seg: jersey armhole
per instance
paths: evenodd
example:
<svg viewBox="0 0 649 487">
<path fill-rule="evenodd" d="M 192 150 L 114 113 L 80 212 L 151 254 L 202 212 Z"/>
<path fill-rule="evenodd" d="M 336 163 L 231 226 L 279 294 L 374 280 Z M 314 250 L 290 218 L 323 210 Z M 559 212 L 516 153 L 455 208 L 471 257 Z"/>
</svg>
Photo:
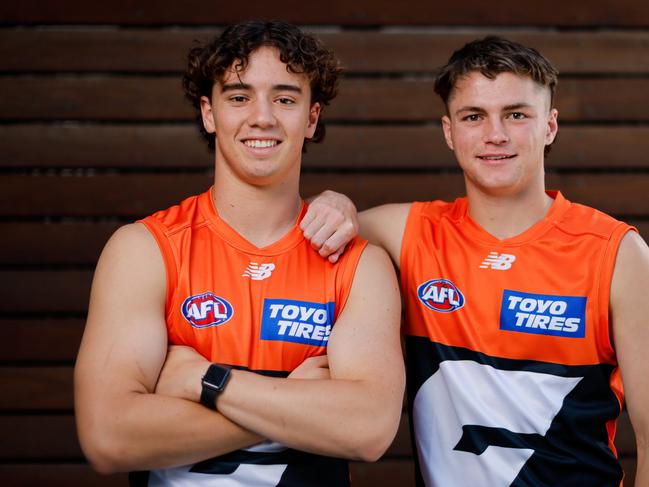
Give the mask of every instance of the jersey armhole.
<svg viewBox="0 0 649 487">
<path fill-rule="evenodd" d="M 163 258 L 166 274 L 165 309 L 165 317 L 168 318 L 168 316 L 173 297 L 173 291 L 177 286 L 177 272 L 173 250 L 166 235 L 164 227 L 156 220 L 151 215 L 137 222 L 143 224 L 156 240 L 159 249 Z"/>
</svg>

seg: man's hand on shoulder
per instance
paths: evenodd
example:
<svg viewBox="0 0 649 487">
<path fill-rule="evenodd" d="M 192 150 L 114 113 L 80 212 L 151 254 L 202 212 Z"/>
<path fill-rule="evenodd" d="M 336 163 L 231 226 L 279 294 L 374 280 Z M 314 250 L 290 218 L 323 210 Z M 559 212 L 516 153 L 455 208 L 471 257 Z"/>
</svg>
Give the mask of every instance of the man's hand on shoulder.
<svg viewBox="0 0 649 487">
<path fill-rule="evenodd" d="M 346 246 L 358 233 L 359 226 L 356 208 L 351 200 L 342 194 L 327 190 L 311 200 L 307 211 L 300 224 L 305 236 L 323 258 L 327 258 L 330 262 L 335 263 L 343 252 Z"/>
</svg>

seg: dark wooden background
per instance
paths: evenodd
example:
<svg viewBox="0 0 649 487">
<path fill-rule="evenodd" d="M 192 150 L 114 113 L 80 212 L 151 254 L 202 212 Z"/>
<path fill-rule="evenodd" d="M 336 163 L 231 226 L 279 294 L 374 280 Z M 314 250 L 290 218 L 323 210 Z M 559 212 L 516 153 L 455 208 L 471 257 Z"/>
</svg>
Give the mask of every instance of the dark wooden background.
<svg viewBox="0 0 649 487">
<path fill-rule="evenodd" d="M 0 4 L 0 333 L 0 482 L 6 486 L 66 486 L 125 485 L 125 475 L 100 477 L 85 464 L 76 439 L 72 407 L 72 369 L 83 327 L 94 264 L 107 237 L 120 225 L 202 191 L 210 184 L 212 159 L 197 136 L 189 106 L 183 101 L 179 80 L 186 52 L 194 40 L 209 38 L 227 23 L 248 17 L 288 19 L 319 35 L 337 51 L 348 71 L 338 99 L 323 113 L 330 129 L 324 145 L 311 147 L 304 161 L 303 195 L 333 187 L 352 196 L 360 208 L 387 202 L 456 197 L 462 193 L 462 178 L 443 142 L 439 121 L 442 107 L 432 90 L 434 71 L 465 41 L 494 32 L 537 47 L 562 71 L 557 100 L 561 130 L 547 163 L 549 187 L 561 189 L 568 198 L 595 206 L 637 226 L 646 239 L 649 229 L 649 3 L 638 0 L 547 1 L 538 7 L 518 0 L 449 2 L 372 0 L 334 0 L 319 4 L 287 0 L 235 2 L 114 0 L 109 2 L 24 0 Z M 412 460 L 405 418 L 396 441 L 380 463 L 353 465 L 355 486 L 413 485 Z M 632 480 L 635 466 L 635 445 L 627 418 L 623 415 L 617 440 L 623 465 Z"/>
</svg>

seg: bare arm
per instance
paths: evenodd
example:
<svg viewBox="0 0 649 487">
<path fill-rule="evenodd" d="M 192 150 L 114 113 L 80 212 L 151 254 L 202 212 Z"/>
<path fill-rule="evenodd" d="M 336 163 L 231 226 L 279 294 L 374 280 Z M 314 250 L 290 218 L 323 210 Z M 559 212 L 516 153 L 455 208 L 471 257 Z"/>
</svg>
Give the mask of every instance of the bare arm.
<svg viewBox="0 0 649 487">
<path fill-rule="evenodd" d="M 164 265 L 155 241 L 143 225 L 134 224 L 122 228 L 113 236 L 102 253 L 94 278 L 87 323 L 75 369 L 75 404 L 78 433 L 83 451 L 96 469 L 105 472 L 165 467 L 191 463 L 247 446 L 260 441 L 260 437 L 232 423 L 221 415 L 193 402 L 153 393 L 167 350 L 167 341 L 164 311 L 166 280 Z"/>
<path fill-rule="evenodd" d="M 359 214 L 360 230 L 361 236 L 373 244 L 384 248 L 390 256 L 395 266 L 399 267 L 402 242 L 407 219 L 411 207 L 411 203 L 401 203 L 399 204 L 388 204 L 368 209 Z"/>
<path fill-rule="evenodd" d="M 649 288 L 649 248 L 639 235 L 630 231 L 622 240 L 617 257 L 611 290 L 611 311 L 614 340 L 625 391 L 627 408 L 635 433 L 637 445 L 637 469 L 635 486 L 649 486 L 649 401 L 649 324 L 649 302 L 646 295 Z"/>
</svg>

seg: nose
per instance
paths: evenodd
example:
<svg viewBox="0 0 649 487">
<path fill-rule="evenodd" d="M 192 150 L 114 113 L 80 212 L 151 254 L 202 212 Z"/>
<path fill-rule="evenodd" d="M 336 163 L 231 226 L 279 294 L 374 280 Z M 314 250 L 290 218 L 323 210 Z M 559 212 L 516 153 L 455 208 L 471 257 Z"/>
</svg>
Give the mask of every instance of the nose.
<svg viewBox="0 0 649 487">
<path fill-rule="evenodd" d="M 485 127 L 485 132 L 483 138 L 484 142 L 498 145 L 503 144 L 509 141 L 509 137 L 505 126 L 502 121 L 499 117 L 488 118 Z"/>
<path fill-rule="evenodd" d="M 249 125 L 259 127 L 271 127 L 277 122 L 274 114 L 272 101 L 261 97 L 254 101 L 251 107 L 251 110 L 248 121 Z"/>
</svg>

